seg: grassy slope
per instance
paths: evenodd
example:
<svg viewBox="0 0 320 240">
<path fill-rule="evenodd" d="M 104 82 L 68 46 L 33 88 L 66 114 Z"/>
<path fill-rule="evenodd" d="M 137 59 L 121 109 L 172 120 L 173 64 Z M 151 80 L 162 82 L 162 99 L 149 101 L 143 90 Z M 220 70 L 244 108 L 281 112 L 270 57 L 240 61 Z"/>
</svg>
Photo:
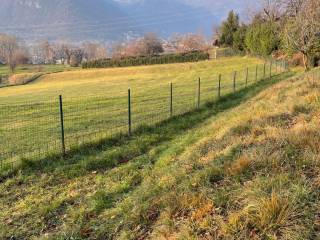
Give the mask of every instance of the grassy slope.
<svg viewBox="0 0 320 240">
<path fill-rule="evenodd" d="M 6 142 L 0 142 L 0 162 L 2 153 L 5 163 L 14 161 L 19 162 L 21 157 L 28 158 L 43 157 L 44 153 L 60 153 L 60 133 L 58 105 L 58 95 L 63 93 L 64 103 L 66 138 L 67 150 L 82 144 L 99 140 L 116 133 L 127 131 L 127 90 L 130 86 L 132 90 L 132 108 L 134 128 L 142 123 L 152 124 L 169 117 L 169 83 L 174 82 L 174 115 L 195 108 L 197 96 L 197 79 L 201 77 L 202 104 L 208 100 L 212 100 L 217 97 L 218 73 L 223 74 L 222 81 L 222 95 L 232 92 L 233 71 L 237 69 L 237 88 L 244 87 L 245 75 L 245 68 L 249 66 L 249 83 L 255 82 L 255 67 L 259 63 L 258 79 L 262 78 L 263 72 L 262 62 L 256 58 L 236 57 L 220 59 L 216 61 L 209 61 L 194 63 L 175 64 L 111 69 L 78 70 L 46 75 L 32 83 L 26 85 L 0 89 L 0 138 L 5 138 Z"/>
<path fill-rule="evenodd" d="M 42 166 L 27 164 L 17 175 L 4 179 L 0 186 L 0 238 L 8 238 L 13 235 L 17 239 L 33 238 L 70 239 L 231 239 L 317 239 L 319 232 L 319 196 L 320 148 L 319 119 L 320 113 L 319 86 L 299 77 L 275 84 L 277 79 L 272 82 L 264 81 L 218 103 L 204 107 L 198 111 L 170 121 L 154 128 L 146 128 L 130 139 L 119 139 L 111 145 L 107 142 L 96 148 L 89 148 L 65 161 L 48 159 Z"/>
<path fill-rule="evenodd" d="M 40 72 L 54 72 L 66 70 L 70 69 L 70 67 L 62 65 L 21 65 L 23 66 L 18 66 L 15 71 L 16 74 L 35 73 Z M 10 69 L 6 66 L 4 65 L 0 65 L 0 76 L 6 76 L 11 74 Z"/>
<path fill-rule="evenodd" d="M 27 84 L 33 81 L 43 75 L 46 74 L 58 72 L 71 70 L 75 70 L 77 68 L 72 68 L 68 66 L 60 65 L 24 65 L 17 67 L 14 74 L 12 74 L 10 70 L 7 66 L 3 65 L 1 66 L 0 67 L 0 78 L 5 77 L 5 80 L 0 81 L 0 88 L 4 87 Z"/>
<path fill-rule="evenodd" d="M 70 98 L 78 98 L 80 93 L 82 97 L 95 95 L 107 97 L 113 96 L 126 95 L 129 86 L 140 94 L 144 94 L 157 87 L 162 86 L 167 86 L 170 82 L 177 83 L 193 83 L 200 77 L 205 81 L 217 81 L 217 75 L 220 73 L 231 79 L 232 71 L 241 70 L 242 78 L 246 67 L 250 67 L 251 79 L 254 78 L 254 74 L 255 66 L 263 62 L 255 58 L 239 57 L 222 58 L 217 61 L 208 61 L 193 63 L 187 63 L 134 67 L 106 69 L 96 69 L 69 71 L 45 76 L 33 84 L 3 89 L 0 92 L 0 100 L 4 103 L 15 103 L 20 101 L 27 102 L 55 99 L 60 94 Z"/>
</svg>

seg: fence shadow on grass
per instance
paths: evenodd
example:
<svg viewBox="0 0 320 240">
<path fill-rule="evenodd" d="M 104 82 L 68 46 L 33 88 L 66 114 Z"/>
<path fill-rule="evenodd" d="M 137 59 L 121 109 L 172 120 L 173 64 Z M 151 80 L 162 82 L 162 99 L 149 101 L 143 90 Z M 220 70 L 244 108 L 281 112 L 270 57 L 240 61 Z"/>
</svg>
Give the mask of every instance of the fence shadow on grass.
<svg viewBox="0 0 320 240">
<path fill-rule="evenodd" d="M 57 169 L 63 171 L 67 171 L 71 169 L 82 169 L 82 171 L 97 171 L 111 169 L 120 164 L 126 163 L 136 158 L 145 154 L 153 147 L 172 140 L 186 131 L 197 127 L 203 123 L 209 118 L 216 115 L 220 112 L 233 108 L 247 101 L 266 88 L 280 81 L 294 76 L 295 72 L 286 72 L 275 76 L 271 79 L 267 78 L 251 85 L 234 93 L 229 94 L 222 97 L 218 100 L 207 103 L 199 109 L 177 116 L 171 118 L 153 126 L 141 126 L 133 132 L 131 136 L 120 134 L 110 138 L 104 139 L 98 142 L 84 145 L 78 148 L 71 149 L 64 158 L 57 155 L 53 155 L 36 161 L 34 160 L 23 159 L 19 165 L 13 169 L 2 172 L 0 176 L 0 181 L 14 175 L 18 170 L 25 174 L 31 174 L 37 172 L 51 172 Z M 92 158 L 91 156 L 100 154 L 103 150 L 105 153 L 99 158 Z"/>
</svg>

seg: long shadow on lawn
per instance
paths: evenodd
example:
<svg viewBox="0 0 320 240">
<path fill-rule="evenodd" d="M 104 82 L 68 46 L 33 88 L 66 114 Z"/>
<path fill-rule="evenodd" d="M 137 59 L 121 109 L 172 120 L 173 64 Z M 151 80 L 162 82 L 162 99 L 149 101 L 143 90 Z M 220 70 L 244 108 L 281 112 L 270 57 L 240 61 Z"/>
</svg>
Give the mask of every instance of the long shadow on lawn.
<svg viewBox="0 0 320 240">
<path fill-rule="evenodd" d="M 37 172 L 51 172 L 58 168 L 63 169 L 67 171 L 71 169 L 81 169 L 85 171 L 102 171 L 116 167 L 117 165 L 126 163 L 146 153 L 153 147 L 165 142 L 169 141 L 182 134 L 186 131 L 197 127 L 209 118 L 221 112 L 235 107 L 247 101 L 266 88 L 280 81 L 295 76 L 294 72 L 289 72 L 275 76 L 271 79 L 266 79 L 258 82 L 233 94 L 226 95 L 217 101 L 207 103 L 206 105 L 197 110 L 187 113 L 183 115 L 177 116 L 153 126 L 142 126 L 135 131 L 131 137 L 122 135 L 103 140 L 98 143 L 85 145 L 80 148 L 71 150 L 65 158 L 54 156 L 36 161 L 24 160 L 18 168 L 9 172 L 0 175 L 0 181 L 5 179 L 13 175 L 19 170 L 26 174 L 31 174 Z M 101 157 L 93 158 L 89 156 L 101 154 L 102 151 L 106 152 Z"/>
</svg>

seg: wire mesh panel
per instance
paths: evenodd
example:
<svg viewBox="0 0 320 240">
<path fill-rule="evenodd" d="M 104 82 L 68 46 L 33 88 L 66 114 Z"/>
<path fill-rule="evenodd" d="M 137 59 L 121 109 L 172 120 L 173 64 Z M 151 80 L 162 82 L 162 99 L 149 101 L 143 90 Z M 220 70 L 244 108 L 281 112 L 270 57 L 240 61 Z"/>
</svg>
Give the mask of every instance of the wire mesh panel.
<svg viewBox="0 0 320 240">
<path fill-rule="evenodd" d="M 0 142 L 0 159 L 3 165 L 16 163 L 23 158 L 33 159 L 34 158 L 44 157 L 50 154 L 58 153 L 60 148 L 59 143 L 59 135 L 60 131 L 59 126 L 59 108 L 58 101 L 53 101 L 30 103 L 21 103 L 14 105 L 0 105 L 0 139 L 3 139 Z"/>
<path fill-rule="evenodd" d="M 11 166 L 19 162 L 24 158 L 31 159 L 43 158 L 52 154 L 58 154 L 78 148 L 85 144 L 95 143 L 113 136 L 130 132 L 143 125 L 151 126 L 168 119 L 172 116 L 177 116 L 191 111 L 207 103 L 245 88 L 263 79 L 267 79 L 286 70 L 287 66 L 282 62 L 272 62 L 246 68 L 225 74 L 190 80 L 181 79 L 170 84 L 168 80 L 158 83 L 152 80 L 144 85 L 134 87 L 130 91 L 130 97 L 126 91 L 120 91 L 110 96 L 102 95 L 71 98 L 67 96 L 58 96 L 50 101 L 28 102 L 21 102 L 13 104 L 0 104 L 0 168 Z"/>
<path fill-rule="evenodd" d="M 126 131 L 127 123 L 127 108 L 126 97 L 122 97 L 108 98 L 104 96 L 98 96 L 100 97 L 76 98 L 71 98 L 65 97 L 63 101 L 65 135 L 66 149 L 69 150 L 85 144 L 102 141 L 101 140 Z"/>
<path fill-rule="evenodd" d="M 165 120 L 170 117 L 170 93 L 166 91 L 157 91 L 158 93 L 157 95 L 135 96 L 134 91 L 132 91 L 132 120 L 133 130 L 140 126 L 145 125 L 150 126 Z"/>
</svg>

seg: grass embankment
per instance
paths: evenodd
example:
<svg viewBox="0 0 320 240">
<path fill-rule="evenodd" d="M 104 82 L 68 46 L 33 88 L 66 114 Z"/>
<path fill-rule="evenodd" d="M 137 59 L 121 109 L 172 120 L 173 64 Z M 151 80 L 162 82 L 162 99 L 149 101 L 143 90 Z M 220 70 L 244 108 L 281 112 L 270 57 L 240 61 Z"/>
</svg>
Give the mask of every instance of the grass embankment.
<svg viewBox="0 0 320 240">
<path fill-rule="evenodd" d="M 64 71 L 69 69 L 73 69 L 68 66 L 62 65 L 21 65 L 16 68 L 15 71 L 16 74 L 32 73 L 43 72 L 51 72 Z M 11 73 L 11 71 L 8 66 L 4 65 L 0 65 L 0 77 L 1 75 L 3 76 L 10 75 Z"/>
<path fill-rule="evenodd" d="M 24 65 L 20 66 L 15 70 L 14 75 L 11 71 L 8 66 L 3 65 L 1 66 L 0 67 L 0 88 L 3 87 L 22 85 L 29 83 L 35 80 L 41 76 L 45 74 L 65 71 L 73 69 L 74 70 L 77 68 L 72 68 L 68 66 L 60 65 Z"/>
<path fill-rule="evenodd" d="M 0 138 L 7 140 L 0 142 L 0 155 L 5 163 L 13 161 L 19 162 L 21 158 L 38 158 L 48 154 L 61 153 L 60 132 L 60 123 L 58 95 L 62 93 L 64 104 L 65 126 L 66 146 L 68 150 L 86 143 L 90 143 L 123 132 L 127 132 L 128 127 L 127 90 L 131 87 L 132 101 L 132 118 L 133 130 L 143 124 L 151 125 L 166 119 L 170 116 L 170 82 L 173 82 L 173 114 L 176 115 L 194 109 L 197 103 L 198 85 L 198 78 L 201 77 L 201 105 L 210 100 L 217 99 L 218 74 L 222 73 L 221 96 L 233 92 L 233 71 L 237 71 L 237 90 L 244 87 L 246 75 L 246 67 L 249 67 L 249 74 L 248 78 L 249 84 L 255 83 L 256 65 L 259 64 L 257 79 L 260 80 L 263 76 L 264 69 L 261 61 L 255 58 L 233 57 L 219 60 L 194 63 L 175 64 L 115 69 L 100 69 L 71 71 L 46 75 L 27 85 L 0 89 Z M 267 65 L 266 76 L 270 73 Z M 276 70 L 274 66 L 271 71 L 275 74 Z"/>
<path fill-rule="evenodd" d="M 320 80 L 313 82 L 301 77 L 297 77 L 277 83 L 279 78 L 272 81 L 263 81 L 215 104 L 208 105 L 196 112 L 177 118 L 153 128 L 147 128 L 129 139 L 125 138 L 94 148 L 83 149 L 81 153 L 73 156 L 66 161 L 49 159 L 41 165 L 26 164 L 22 170 L 14 176 L 3 179 L 0 188 L 1 195 L 0 200 L 0 238 L 72 239 L 316 239 L 319 235 L 319 198 L 320 146 L 319 119 L 320 113 L 319 88 Z M 293 73 L 287 73 L 288 78 Z"/>
</svg>

